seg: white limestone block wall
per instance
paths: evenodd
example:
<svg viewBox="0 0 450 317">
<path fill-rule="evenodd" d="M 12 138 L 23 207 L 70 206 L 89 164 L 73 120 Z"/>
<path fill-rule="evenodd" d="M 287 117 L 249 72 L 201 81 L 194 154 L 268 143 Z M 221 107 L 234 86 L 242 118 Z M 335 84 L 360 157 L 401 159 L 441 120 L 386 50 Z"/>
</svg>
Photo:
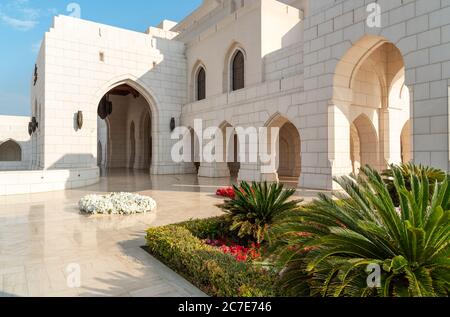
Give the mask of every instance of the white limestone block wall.
<svg viewBox="0 0 450 317">
<path fill-rule="evenodd" d="M 183 43 L 169 40 L 176 35 L 172 32 L 151 28 L 147 34 L 130 31 L 64 16 L 57 16 L 54 21 L 54 26 L 46 33 L 44 41 L 45 63 L 45 130 L 44 167 L 49 169 L 95 167 L 97 163 L 97 106 L 103 95 L 113 88 L 121 84 L 128 84 L 138 90 L 150 104 L 153 116 L 152 133 L 155 137 L 153 148 L 152 172 L 156 174 L 177 173 L 182 167 L 172 162 L 170 155 L 172 144 L 170 137 L 170 120 L 173 116 L 179 122 L 181 106 L 186 100 L 186 70 Z M 78 111 L 83 111 L 84 123 L 81 130 L 76 128 L 74 117 Z"/>
<path fill-rule="evenodd" d="M 42 42 L 35 65 L 35 69 L 32 69 L 32 74 L 30 84 L 30 103 L 31 117 L 36 117 L 38 127 L 31 137 L 31 146 L 32 150 L 31 157 L 31 169 L 43 169 L 44 167 L 45 129 L 45 75 L 45 44 Z"/>
<path fill-rule="evenodd" d="M 0 171 L 21 170 L 29 170 L 31 167 L 32 150 L 31 141 L 28 131 L 28 124 L 30 120 L 30 117 L 12 116 L 0 116 Z M 7 152 L 16 152 L 18 145 L 20 148 L 20 160 L 16 161 L 16 157 L 15 153 L 4 153 Z M 13 142 L 17 145 L 8 146 L 7 142 Z M 15 161 L 10 161 L 12 157 Z M 3 157 L 6 160 L 2 160 Z"/>
<path fill-rule="evenodd" d="M 264 80 L 269 81 L 278 80 L 284 78 L 289 77 L 296 74 L 303 73 L 303 42 L 299 42 L 290 46 L 290 47 L 279 50 L 265 56 L 264 59 Z"/>
<path fill-rule="evenodd" d="M 376 1 L 382 9 L 381 28 L 367 27 L 366 20 L 368 15 L 367 8 L 368 1 L 341 0 L 343 1 L 329 1 L 326 6 L 318 10 L 305 20 L 305 35 L 304 52 L 306 107 L 315 109 L 318 128 L 328 132 L 305 146 L 315 150 L 310 152 L 319 158 L 327 154 L 327 160 L 304 160 L 303 178 L 301 182 L 303 186 L 312 185 L 319 188 L 327 187 L 332 188 L 331 177 L 346 174 L 348 170 L 348 163 L 335 155 L 339 144 L 335 142 L 339 129 L 347 129 L 348 123 L 333 100 L 334 94 L 333 83 L 337 65 L 351 47 L 365 37 L 370 41 L 365 46 L 370 46 L 371 40 L 384 39 L 394 44 L 401 52 L 404 58 L 406 71 L 405 80 L 411 91 L 414 141 L 413 148 L 413 158 L 415 162 L 449 170 L 448 90 L 450 74 L 450 2 L 445 0 L 417 0 L 413 1 L 387 0 Z M 360 58 L 365 51 L 360 51 Z M 318 4 L 317 0 L 310 2 Z M 321 72 L 314 71 L 321 68 Z M 311 184 L 312 179 L 316 184 Z"/>
<path fill-rule="evenodd" d="M 242 7 L 237 7 L 235 12 L 210 29 L 207 23 L 202 34 L 191 40 L 187 35 L 181 34 L 179 39 L 188 38 L 187 48 L 188 72 L 188 89 L 191 103 L 183 106 L 183 126 L 193 127 L 195 119 L 203 119 L 203 128 L 224 126 L 243 127 L 264 127 L 277 113 L 287 117 L 298 128 L 302 127 L 298 115 L 298 108 L 303 98 L 302 91 L 303 83 L 301 49 L 302 30 L 301 11 L 277 1 L 246 1 Z M 245 56 L 245 88 L 234 92 L 230 91 L 230 60 L 237 48 L 243 51 Z M 194 101 L 195 91 L 195 73 L 200 64 L 206 69 L 206 100 Z M 238 179 L 247 180 L 264 180 L 259 163 L 242 163 Z M 220 177 L 229 175 L 227 164 L 214 164 L 202 162 L 199 176 Z M 209 47 L 216 47 L 213 52 Z"/>
<path fill-rule="evenodd" d="M 194 38 L 189 37 L 190 29 L 185 30 L 186 34 L 182 33 L 176 38 L 186 42 L 186 50 L 188 77 L 189 103 L 195 100 L 193 92 L 195 88 L 194 79 L 198 64 L 204 66 L 206 73 L 207 98 L 220 95 L 231 90 L 230 79 L 230 61 L 237 48 L 242 50 L 246 56 L 245 73 L 245 86 L 247 87 L 259 85 L 264 79 L 264 57 L 268 54 L 290 46 L 301 41 L 302 33 L 301 15 L 299 10 L 274 0 L 244 2 L 244 6 L 237 9 L 233 14 L 229 14 L 215 25 L 211 26 L 209 21 L 204 21 L 202 32 L 198 31 L 199 26 L 195 26 L 195 32 L 200 33 Z"/>
<path fill-rule="evenodd" d="M 91 168 L 78 168 L 80 169 L 54 170 L 13 171 L 0 171 L 0 196 L 26 194 L 47 192 L 84 187 L 97 183 L 99 178 L 99 173 L 97 169 Z"/>
<path fill-rule="evenodd" d="M 204 124 L 203 128 L 212 127 L 218 127 L 225 122 L 229 123 L 232 127 L 255 127 L 257 128 L 266 126 L 277 113 L 290 121 L 299 129 L 301 138 L 308 138 L 307 122 L 306 117 L 299 117 L 299 109 L 304 100 L 304 95 L 302 91 L 303 81 L 303 74 L 298 74 L 281 80 L 265 82 L 260 85 L 221 95 L 204 100 L 188 104 L 183 107 L 183 125 L 190 127 L 194 127 L 194 120 L 201 118 Z M 263 179 L 260 166 L 259 164 L 247 163 L 242 163 L 238 179 L 252 181 L 252 180 L 259 181 Z M 216 177 L 217 166 L 206 164 L 201 165 L 209 167 L 209 172 L 205 169 L 203 176 Z"/>
</svg>

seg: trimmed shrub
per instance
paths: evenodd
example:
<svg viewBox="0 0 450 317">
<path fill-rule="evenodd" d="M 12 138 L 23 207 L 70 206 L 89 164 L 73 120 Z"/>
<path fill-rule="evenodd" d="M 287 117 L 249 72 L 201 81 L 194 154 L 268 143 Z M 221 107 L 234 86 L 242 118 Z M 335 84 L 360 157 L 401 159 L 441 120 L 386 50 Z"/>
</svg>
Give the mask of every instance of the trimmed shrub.
<svg viewBox="0 0 450 317">
<path fill-rule="evenodd" d="M 200 239 L 215 239 L 220 238 L 224 235 L 229 235 L 229 231 L 230 223 L 223 217 L 217 217 L 198 220 L 192 220 L 181 223 L 176 225 L 185 228 L 193 234 L 196 237 Z"/>
<path fill-rule="evenodd" d="M 220 297 L 267 297 L 279 295 L 274 287 L 277 275 L 272 272 L 249 263 L 237 262 L 234 257 L 206 244 L 201 240 L 193 235 L 185 226 L 197 229 L 202 226 L 213 225 L 216 219 L 196 224 L 192 222 L 177 225 L 148 229 L 146 238 L 149 251 L 167 265 L 185 277 L 198 287 L 210 295 Z"/>
</svg>

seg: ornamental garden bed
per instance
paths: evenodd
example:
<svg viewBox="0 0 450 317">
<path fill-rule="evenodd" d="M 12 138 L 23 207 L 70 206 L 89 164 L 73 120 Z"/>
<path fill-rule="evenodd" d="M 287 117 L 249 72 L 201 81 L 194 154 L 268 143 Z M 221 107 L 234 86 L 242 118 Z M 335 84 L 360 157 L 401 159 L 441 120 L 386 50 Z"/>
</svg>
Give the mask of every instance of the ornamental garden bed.
<svg viewBox="0 0 450 317">
<path fill-rule="evenodd" d="M 229 230 L 229 223 L 224 216 L 202 220 L 196 220 L 168 226 L 148 229 L 146 238 L 147 242 L 146 250 L 165 264 L 210 296 L 223 297 L 269 297 L 281 295 L 276 286 L 277 274 L 269 267 L 259 262 L 261 258 L 261 246 L 248 240 L 235 237 Z"/>
<path fill-rule="evenodd" d="M 146 238 L 148 251 L 209 295 L 223 297 L 270 297 L 274 296 L 329 297 L 448 297 L 450 293 L 450 177 L 446 172 L 422 166 L 407 165 L 393 166 L 382 174 L 369 167 L 361 168 L 359 176 L 346 176 L 335 180 L 344 189 L 333 198 L 323 194 L 311 203 L 302 205 L 300 200 L 292 199 L 295 190 L 284 190 L 281 184 L 241 183 L 240 187 L 218 190 L 217 195 L 228 197 L 219 207 L 225 212 L 223 217 L 192 221 L 164 227 L 148 229 Z"/>
</svg>

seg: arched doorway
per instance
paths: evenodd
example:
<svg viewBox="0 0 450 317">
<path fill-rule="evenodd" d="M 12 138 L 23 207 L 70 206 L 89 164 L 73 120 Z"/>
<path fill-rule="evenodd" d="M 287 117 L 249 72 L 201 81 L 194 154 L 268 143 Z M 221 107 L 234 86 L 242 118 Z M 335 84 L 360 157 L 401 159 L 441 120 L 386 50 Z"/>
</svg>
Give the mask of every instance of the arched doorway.
<svg viewBox="0 0 450 317">
<path fill-rule="evenodd" d="M 297 185 L 301 174 L 301 138 L 298 130 L 293 123 L 283 116 L 278 114 L 277 113 L 269 122 L 266 126 L 269 128 L 268 135 L 269 135 L 268 139 L 269 143 L 274 132 L 270 128 L 277 128 L 279 134 L 275 150 L 272 145 L 268 144 L 268 152 L 273 153 L 274 149 L 276 152 L 276 168 L 272 176 L 266 174 L 263 178 L 274 181 L 275 180 L 285 183 Z"/>
<path fill-rule="evenodd" d="M 142 169 L 149 173 L 152 159 L 151 123 L 152 119 L 151 107 L 145 97 L 135 88 L 127 84 L 122 84 L 113 88 L 106 93 L 99 105 L 98 111 L 100 119 L 103 119 L 107 124 L 102 125 L 108 130 L 104 133 L 107 137 L 107 146 L 106 156 L 102 159 L 107 162 L 105 167 L 109 169 Z M 98 138 L 101 139 L 101 133 L 99 132 Z M 139 130 L 139 137 L 135 132 Z M 139 122 L 139 128 L 135 125 Z M 102 143 L 102 147 L 106 146 Z"/>
<path fill-rule="evenodd" d="M 350 155 L 352 162 L 352 170 L 355 174 L 359 173 L 359 169 L 367 165 L 374 167 L 378 167 L 380 165 L 379 160 L 379 146 L 377 133 L 372 123 L 368 117 L 364 115 L 360 115 L 352 124 L 350 130 Z"/>
<path fill-rule="evenodd" d="M 230 176 L 234 178 L 238 177 L 241 165 L 239 159 L 239 142 L 238 137 L 236 131 L 232 125 L 227 122 L 225 122 L 220 125 L 220 129 L 223 135 L 223 145 L 224 157 L 223 155 L 224 160 L 227 164 L 230 174 Z"/>
<path fill-rule="evenodd" d="M 301 166 L 300 157 L 301 159 L 300 148 L 300 136 L 296 127 L 290 122 L 286 122 L 280 129 L 280 146 L 279 161 L 278 174 L 281 181 L 286 180 L 293 181 L 297 182 L 300 176 Z"/>
<path fill-rule="evenodd" d="M 22 159 L 22 150 L 19 144 L 11 139 L 0 144 L 0 162 L 20 162 Z"/>
<path fill-rule="evenodd" d="M 379 36 L 365 36 L 355 43 L 341 59 L 336 68 L 333 86 L 333 107 L 330 107 L 329 159 L 333 169 L 333 176 L 338 176 L 352 172 L 357 173 L 362 165 L 371 165 L 374 169 L 385 170 L 389 164 L 399 164 L 402 160 L 401 129 L 410 118 L 410 101 L 408 89 L 405 85 L 405 65 L 401 52 L 394 44 Z"/>
</svg>

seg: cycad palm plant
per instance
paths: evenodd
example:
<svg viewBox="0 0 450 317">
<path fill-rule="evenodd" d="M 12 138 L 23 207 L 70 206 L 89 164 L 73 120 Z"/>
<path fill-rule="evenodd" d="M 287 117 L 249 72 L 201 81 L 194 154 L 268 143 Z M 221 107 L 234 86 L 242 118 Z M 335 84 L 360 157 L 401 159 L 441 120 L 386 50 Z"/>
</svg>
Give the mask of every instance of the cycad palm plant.
<svg viewBox="0 0 450 317">
<path fill-rule="evenodd" d="M 284 190 L 283 184 L 275 183 L 270 185 L 266 182 L 262 183 L 253 182 L 251 186 L 248 182 L 241 182 L 240 187 L 234 186 L 235 198 L 226 201 L 217 207 L 222 209 L 226 214 L 226 216 L 231 223 L 230 230 L 238 233 L 239 238 L 248 238 L 253 239 L 260 243 L 263 241 L 269 227 L 274 221 L 281 214 L 299 209 L 299 204 L 303 200 L 292 200 L 291 198 L 295 193 L 296 189 Z"/>
<path fill-rule="evenodd" d="M 396 207 L 380 174 L 371 168 L 367 167 L 362 169 L 363 176 L 356 179 L 345 177 L 336 180 L 346 193 L 337 195 L 338 200 L 322 195 L 314 202 L 304 207 L 301 211 L 287 214 L 283 222 L 273 227 L 271 233 L 275 252 L 273 257 L 279 261 L 280 267 L 284 267 L 281 284 L 286 289 L 291 290 L 291 295 L 305 295 L 305 290 L 313 296 L 448 296 L 450 289 L 450 214 L 449 207 L 450 191 L 449 178 L 445 177 L 442 182 L 436 182 L 430 197 L 430 186 L 427 176 L 419 170 L 412 172 L 407 181 L 403 175 L 400 167 L 392 167 L 393 181 L 400 203 L 400 208 Z M 373 269 L 380 268 L 380 285 L 369 285 L 367 268 Z M 408 188 L 406 181 L 411 184 Z"/>
<path fill-rule="evenodd" d="M 426 176 L 429 182 L 430 186 L 430 194 L 434 189 L 434 185 L 436 181 L 440 183 L 445 179 L 446 173 L 439 169 L 434 168 L 421 165 L 416 165 L 412 163 L 406 163 L 398 166 L 398 168 L 401 172 L 405 180 L 405 184 L 408 190 L 411 190 L 410 178 L 412 174 L 418 175 L 420 174 Z M 396 191 L 392 166 L 384 172 L 382 174 L 383 179 L 387 186 L 396 206 L 399 206 L 400 202 L 399 200 L 399 196 Z"/>
</svg>

